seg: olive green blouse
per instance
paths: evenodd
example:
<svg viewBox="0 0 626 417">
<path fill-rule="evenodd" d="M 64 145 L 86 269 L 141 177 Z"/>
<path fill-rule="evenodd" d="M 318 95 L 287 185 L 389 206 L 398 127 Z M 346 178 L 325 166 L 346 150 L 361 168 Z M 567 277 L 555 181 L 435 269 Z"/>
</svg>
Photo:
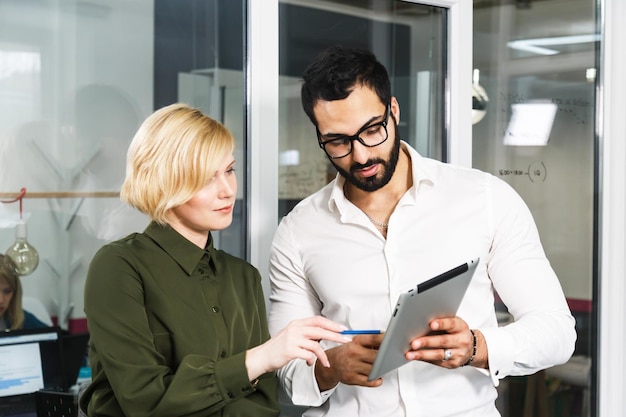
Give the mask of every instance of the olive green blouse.
<svg viewBox="0 0 626 417">
<path fill-rule="evenodd" d="M 81 397 L 81 407 L 90 417 L 111 416 L 121 417 L 164 416 L 278 416 L 277 393 L 277 380 L 274 373 L 265 374 L 252 383 L 248 380 L 245 359 L 245 351 L 264 342 L 269 338 L 260 273 L 252 265 L 213 247 L 211 237 L 204 251 L 170 228 L 153 222 L 141 233 L 136 233 L 101 247 L 91 262 L 86 281 L 84 302 L 90 336 L 89 358 L 92 369 L 92 382 Z"/>
</svg>

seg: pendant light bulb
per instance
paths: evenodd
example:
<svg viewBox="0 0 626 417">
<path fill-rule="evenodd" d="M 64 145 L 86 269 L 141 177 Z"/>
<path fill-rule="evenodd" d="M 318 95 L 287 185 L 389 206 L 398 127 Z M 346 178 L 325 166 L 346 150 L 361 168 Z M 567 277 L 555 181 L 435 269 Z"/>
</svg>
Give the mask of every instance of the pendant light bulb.
<svg viewBox="0 0 626 417">
<path fill-rule="evenodd" d="M 27 242 L 26 224 L 21 218 L 16 227 L 16 239 L 12 246 L 7 250 L 6 255 L 12 259 L 16 265 L 18 274 L 22 276 L 29 275 L 38 267 L 39 257 L 37 250 Z"/>
</svg>

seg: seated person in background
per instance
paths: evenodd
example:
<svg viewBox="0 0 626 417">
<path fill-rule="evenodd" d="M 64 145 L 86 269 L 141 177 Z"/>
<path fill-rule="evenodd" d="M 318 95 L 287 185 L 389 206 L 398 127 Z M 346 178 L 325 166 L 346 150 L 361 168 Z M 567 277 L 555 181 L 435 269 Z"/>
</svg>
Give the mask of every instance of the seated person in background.
<svg viewBox="0 0 626 417">
<path fill-rule="evenodd" d="M 80 408 L 90 416 L 165 416 L 278 416 L 277 379 L 274 371 L 294 358 L 328 365 L 328 360 L 318 341 L 323 339 L 339 343 L 350 341 L 338 333 L 345 328 L 323 317 L 306 318 L 288 323 L 270 339 L 260 272 L 249 263 L 214 247 L 211 233 L 230 226 L 237 192 L 233 135 L 221 124 L 184 104 L 173 104 L 157 111 L 141 124 L 128 150 L 126 178 L 121 190 L 121 198 L 135 208 L 151 217 L 152 221 L 142 233 L 135 233 L 103 246 L 91 261 L 85 285 L 85 311 L 89 326 L 92 381 L 80 397 Z"/>
<path fill-rule="evenodd" d="M 21 282 L 19 276 L 16 272 L 16 266 L 9 256 L 0 254 L 0 330 L 28 329 L 49 327 L 39 320 L 33 314 L 22 309 L 22 296 L 23 292 Z"/>
</svg>

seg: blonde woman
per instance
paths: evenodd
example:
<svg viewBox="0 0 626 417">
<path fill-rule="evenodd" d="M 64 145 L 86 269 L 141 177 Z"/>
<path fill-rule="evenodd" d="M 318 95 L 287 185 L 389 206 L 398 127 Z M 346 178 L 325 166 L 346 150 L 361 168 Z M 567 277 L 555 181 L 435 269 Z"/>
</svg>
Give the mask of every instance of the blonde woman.
<svg viewBox="0 0 626 417">
<path fill-rule="evenodd" d="M 32 314 L 22 309 L 22 296 L 23 292 L 21 282 L 14 263 L 9 256 L 0 254 L 0 330 L 28 329 L 49 327 L 46 324 L 40 321 Z"/>
<path fill-rule="evenodd" d="M 210 233 L 231 225 L 237 187 L 233 135 L 221 124 L 185 104 L 173 104 L 157 111 L 146 119 L 136 134 L 128 150 L 126 176 L 120 197 L 133 207 L 151 217 L 152 221 L 145 230 L 106 245 L 98 251 L 90 265 L 85 288 L 85 308 L 90 334 L 90 358 L 93 380 L 81 397 L 80 408 L 90 416 L 278 416 L 276 370 L 292 359 L 304 359 L 311 365 L 317 361 L 328 367 L 328 359 L 317 341 L 323 339 L 340 343 L 349 341 L 339 333 L 343 327 L 320 316 L 292 322 L 270 340 L 259 271 L 249 263 L 215 248 Z"/>
</svg>

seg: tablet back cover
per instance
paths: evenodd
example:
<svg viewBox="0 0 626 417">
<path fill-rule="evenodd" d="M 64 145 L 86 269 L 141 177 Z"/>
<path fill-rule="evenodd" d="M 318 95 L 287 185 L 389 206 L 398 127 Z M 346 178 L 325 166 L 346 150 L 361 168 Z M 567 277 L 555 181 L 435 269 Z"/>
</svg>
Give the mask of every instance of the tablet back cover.
<svg viewBox="0 0 626 417">
<path fill-rule="evenodd" d="M 469 284 L 480 259 L 476 258 L 420 284 L 415 288 L 400 295 L 394 312 L 389 323 L 375 361 L 369 375 L 368 380 L 372 381 L 408 362 L 404 356 L 410 349 L 410 342 L 414 339 L 430 332 L 428 325 L 433 319 L 447 317 L 454 317 L 469 285 Z"/>
</svg>

